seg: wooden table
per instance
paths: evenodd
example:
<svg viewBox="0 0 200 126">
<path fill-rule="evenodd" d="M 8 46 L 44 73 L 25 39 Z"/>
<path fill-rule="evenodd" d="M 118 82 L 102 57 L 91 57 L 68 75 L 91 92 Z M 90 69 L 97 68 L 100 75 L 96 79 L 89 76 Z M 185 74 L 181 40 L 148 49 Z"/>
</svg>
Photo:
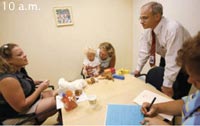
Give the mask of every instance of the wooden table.
<svg viewBox="0 0 200 126">
<path fill-rule="evenodd" d="M 62 109 L 63 125 L 68 125 L 72 126 L 81 125 L 91 125 L 100 126 L 105 125 L 105 121 L 107 109 L 107 104 L 113 104 L 111 103 L 118 104 L 134 104 L 133 99 L 140 93 L 144 90 L 149 90 L 164 96 L 166 96 L 160 92 L 154 88 L 154 87 L 149 84 L 147 84 L 143 81 L 131 75 L 125 75 L 125 80 L 121 80 L 115 79 L 114 81 L 108 80 L 101 80 L 98 82 L 92 85 L 88 85 L 84 90 L 84 91 L 87 95 L 94 94 L 97 96 L 97 105 L 94 109 L 89 105 L 88 101 L 84 101 L 80 103 L 78 103 L 78 107 L 73 110 L 67 112 L 64 108 Z"/>
</svg>

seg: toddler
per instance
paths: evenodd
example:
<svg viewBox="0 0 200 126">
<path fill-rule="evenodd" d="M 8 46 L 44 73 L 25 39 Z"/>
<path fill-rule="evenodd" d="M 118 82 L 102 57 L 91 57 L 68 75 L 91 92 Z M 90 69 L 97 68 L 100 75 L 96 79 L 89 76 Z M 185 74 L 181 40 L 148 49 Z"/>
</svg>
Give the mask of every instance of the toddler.
<svg viewBox="0 0 200 126">
<path fill-rule="evenodd" d="M 83 62 L 83 75 L 87 78 L 91 77 L 95 77 L 99 75 L 100 67 L 100 62 L 98 58 L 96 56 L 96 50 L 95 50 L 91 48 L 87 48 L 86 52 L 85 50 L 86 57 Z"/>
</svg>

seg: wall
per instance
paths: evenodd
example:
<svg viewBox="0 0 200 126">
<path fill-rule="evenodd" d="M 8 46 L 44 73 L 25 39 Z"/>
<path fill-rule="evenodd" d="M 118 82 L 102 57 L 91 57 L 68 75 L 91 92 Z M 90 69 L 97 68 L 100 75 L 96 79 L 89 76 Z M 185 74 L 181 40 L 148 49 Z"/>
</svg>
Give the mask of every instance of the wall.
<svg viewBox="0 0 200 126">
<path fill-rule="evenodd" d="M 132 26 L 133 19 L 132 0 L 61 0 L 0 0 L 0 44 L 11 42 L 18 43 L 28 55 L 29 63 L 27 67 L 29 73 L 33 78 L 44 79 L 50 79 L 52 83 L 56 84 L 58 79 L 61 77 L 65 77 L 69 81 L 81 77 L 80 73 L 84 56 L 83 49 L 88 46 L 94 46 L 96 49 L 100 42 L 107 41 L 111 42 L 115 48 L 117 57 L 116 68 L 122 68 L 132 69 L 133 59 Z M 61 7 L 63 6 L 71 6 L 73 15 L 74 25 L 71 26 L 57 27 L 55 21 L 53 10 L 54 7 Z M 27 6 L 31 4 L 36 4 L 40 10 L 36 11 L 29 10 L 25 11 L 19 11 L 18 7 L 22 5 Z M 10 6 L 13 8 L 13 3 L 15 4 L 15 8 L 12 12 L 10 9 L 3 10 L 3 2 L 6 2 L 7 5 L 13 2 Z"/>
<path fill-rule="evenodd" d="M 195 35 L 200 29 L 200 20 L 199 9 L 200 1 L 198 0 L 154 0 L 158 2 L 159 2 L 163 5 L 164 11 L 164 16 L 168 18 L 170 18 L 176 20 L 182 24 L 191 34 L 191 35 Z M 137 58 L 138 58 L 139 44 L 140 36 L 143 31 L 143 29 L 139 21 L 140 11 L 140 7 L 144 4 L 148 2 L 150 0 L 133 0 L 133 41 L 134 45 L 133 56 L 134 54 L 133 62 L 133 66 L 134 70 L 136 68 Z M 144 74 L 149 69 L 149 65 L 147 63 L 143 70 Z"/>
</svg>

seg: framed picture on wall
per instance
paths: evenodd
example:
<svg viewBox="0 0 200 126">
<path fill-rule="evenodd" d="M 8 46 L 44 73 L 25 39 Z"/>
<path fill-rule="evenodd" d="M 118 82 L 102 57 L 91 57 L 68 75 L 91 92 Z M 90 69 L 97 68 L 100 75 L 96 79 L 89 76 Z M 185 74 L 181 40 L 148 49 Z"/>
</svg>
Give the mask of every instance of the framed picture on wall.
<svg viewBox="0 0 200 126">
<path fill-rule="evenodd" d="M 55 17 L 57 26 L 60 26 L 73 25 L 72 12 L 72 11 L 71 7 L 55 7 L 54 10 Z"/>
</svg>

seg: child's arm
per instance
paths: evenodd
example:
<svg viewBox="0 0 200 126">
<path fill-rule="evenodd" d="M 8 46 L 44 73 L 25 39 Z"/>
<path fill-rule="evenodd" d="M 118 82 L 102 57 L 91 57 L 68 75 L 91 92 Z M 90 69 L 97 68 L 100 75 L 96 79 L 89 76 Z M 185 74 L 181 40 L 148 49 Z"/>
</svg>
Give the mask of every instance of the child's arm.
<svg viewBox="0 0 200 126">
<path fill-rule="evenodd" d="M 85 76 L 89 75 L 87 73 L 87 67 L 88 66 L 84 65 L 83 66 L 82 72 L 84 76 Z"/>
</svg>

